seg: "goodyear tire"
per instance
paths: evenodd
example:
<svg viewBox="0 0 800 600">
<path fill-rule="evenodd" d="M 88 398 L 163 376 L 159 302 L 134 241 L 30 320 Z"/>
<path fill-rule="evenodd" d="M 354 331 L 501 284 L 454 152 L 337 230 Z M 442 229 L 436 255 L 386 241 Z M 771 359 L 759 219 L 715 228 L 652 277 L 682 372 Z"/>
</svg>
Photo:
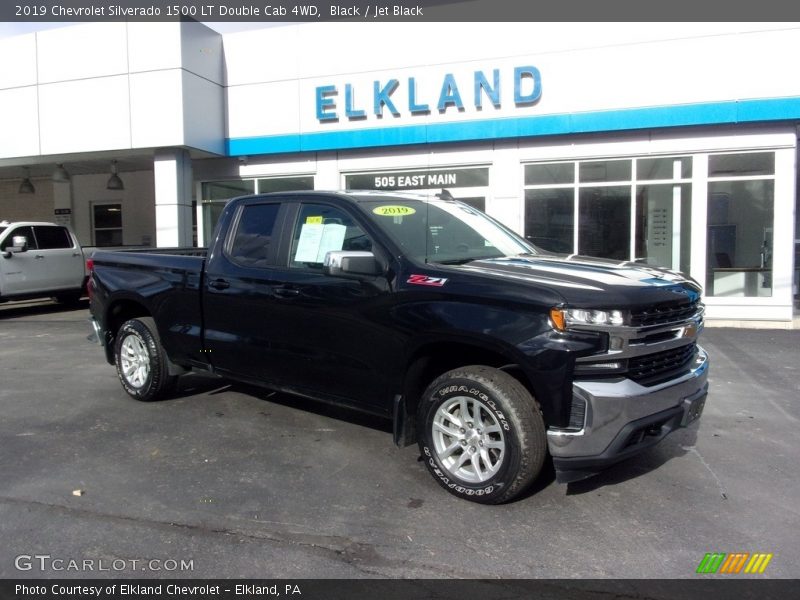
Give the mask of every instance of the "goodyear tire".
<svg viewBox="0 0 800 600">
<path fill-rule="evenodd" d="M 176 376 L 170 376 L 167 357 L 161 345 L 155 323 L 151 317 L 142 317 L 126 321 L 118 331 L 115 343 L 115 362 L 117 373 L 123 388 L 131 397 L 141 401 L 152 401 L 163 397 L 172 389 L 177 378 Z"/>
<path fill-rule="evenodd" d="M 426 466 L 439 484 L 456 496 L 479 503 L 498 504 L 512 500 L 532 484 L 541 470 L 546 454 L 546 432 L 539 405 L 523 385 L 505 372 L 485 366 L 469 366 L 452 370 L 437 378 L 426 390 L 421 400 L 418 413 L 419 446 Z"/>
</svg>

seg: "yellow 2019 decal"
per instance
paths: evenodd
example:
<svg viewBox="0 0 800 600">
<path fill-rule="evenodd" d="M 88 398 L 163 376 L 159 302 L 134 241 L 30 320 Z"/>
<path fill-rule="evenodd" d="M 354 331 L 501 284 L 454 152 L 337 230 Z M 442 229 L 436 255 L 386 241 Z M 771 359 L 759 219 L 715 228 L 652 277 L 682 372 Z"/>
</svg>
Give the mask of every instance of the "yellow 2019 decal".
<svg viewBox="0 0 800 600">
<path fill-rule="evenodd" d="M 405 216 L 415 214 L 416 210 L 410 207 L 398 205 L 386 205 L 375 207 L 372 212 L 375 214 L 382 216 Z"/>
<path fill-rule="evenodd" d="M 323 224 L 323 217 L 321 216 L 308 216 L 306 219 L 306 224 Z"/>
</svg>

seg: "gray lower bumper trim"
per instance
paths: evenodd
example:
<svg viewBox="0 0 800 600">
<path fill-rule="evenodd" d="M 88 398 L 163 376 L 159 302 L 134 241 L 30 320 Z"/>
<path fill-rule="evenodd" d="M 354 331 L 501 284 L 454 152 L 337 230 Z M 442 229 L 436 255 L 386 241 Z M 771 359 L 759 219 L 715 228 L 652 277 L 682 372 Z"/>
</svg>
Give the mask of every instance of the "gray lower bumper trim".
<svg viewBox="0 0 800 600">
<path fill-rule="evenodd" d="M 698 348 L 698 354 L 690 372 L 677 379 L 653 387 L 645 387 L 629 379 L 617 381 L 581 381 L 573 383 L 573 396 L 586 402 L 585 427 L 578 432 L 555 429 L 548 429 L 548 443 L 551 455 L 555 458 L 589 457 L 603 454 L 619 434 L 629 423 L 678 406 L 707 388 L 708 356 L 702 348 Z"/>
</svg>

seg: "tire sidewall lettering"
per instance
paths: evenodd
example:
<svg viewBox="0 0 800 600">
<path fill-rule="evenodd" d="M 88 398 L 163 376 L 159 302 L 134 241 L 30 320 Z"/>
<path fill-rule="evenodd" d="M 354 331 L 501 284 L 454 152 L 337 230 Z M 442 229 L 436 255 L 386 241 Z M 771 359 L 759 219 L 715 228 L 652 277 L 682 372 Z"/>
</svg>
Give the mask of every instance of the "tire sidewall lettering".
<svg viewBox="0 0 800 600">
<path fill-rule="evenodd" d="M 466 487 L 465 485 L 453 481 L 444 473 L 435 460 L 431 451 L 426 445 L 422 451 L 428 458 L 427 462 L 432 473 L 447 488 L 460 494 L 470 496 L 480 496 L 489 495 L 499 487 L 493 484 L 482 488 L 478 488 Z"/>
<path fill-rule="evenodd" d="M 438 478 L 442 485 L 451 490 L 467 496 L 487 496 L 493 492 L 498 486 L 492 484 L 482 488 L 465 487 L 466 485 L 451 480 L 442 470 L 436 462 L 429 448 L 426 445 L 422 450 L 428 458 L 428 465 L 433 476 Z"/>
<path fill-rule="evenodd" d="M 451 395 L 462 394 L 468 394 L 478 399 L 486 405 L 494 414 L 505 432 L 510 432 L 511 428 L 507 418 L 498 407 L 496 402 L 489 397 L 485 392 L 474 387 L 470 387 L 463 385 L 454 385 L 445 386 L 436 391 L 436 396 L 431 401 L 438 399 L 444 400 Z"/>
</svg>

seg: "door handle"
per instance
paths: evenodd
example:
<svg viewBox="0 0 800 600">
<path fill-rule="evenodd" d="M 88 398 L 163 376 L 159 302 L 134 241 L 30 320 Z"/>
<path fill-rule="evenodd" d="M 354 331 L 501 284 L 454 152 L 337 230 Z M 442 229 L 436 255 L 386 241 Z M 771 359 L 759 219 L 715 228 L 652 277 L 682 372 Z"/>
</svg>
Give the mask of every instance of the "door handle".
<svg viewBox="0 0 800 600">
<path fill-rule="evenodd" d="M 296 288 L 281 286 L 283 287 L 277 287 L 273 289 L 275 295 L 279 297 L 286 298 L 296 297 L 300 294 L 300 290 Z"/>
<path fill-rule="evenodd" d="M 226 289 L 230 287 L 230 283 L 223 279 L 217 279 L 209 282 L 209 287 L 219 290 Z"/>
<path fill-rule="evenodd" d="M 44 255 L 35 255 L 34 258 L 37 259 L 43 259 L 45 258 Z"/>
</svg>

